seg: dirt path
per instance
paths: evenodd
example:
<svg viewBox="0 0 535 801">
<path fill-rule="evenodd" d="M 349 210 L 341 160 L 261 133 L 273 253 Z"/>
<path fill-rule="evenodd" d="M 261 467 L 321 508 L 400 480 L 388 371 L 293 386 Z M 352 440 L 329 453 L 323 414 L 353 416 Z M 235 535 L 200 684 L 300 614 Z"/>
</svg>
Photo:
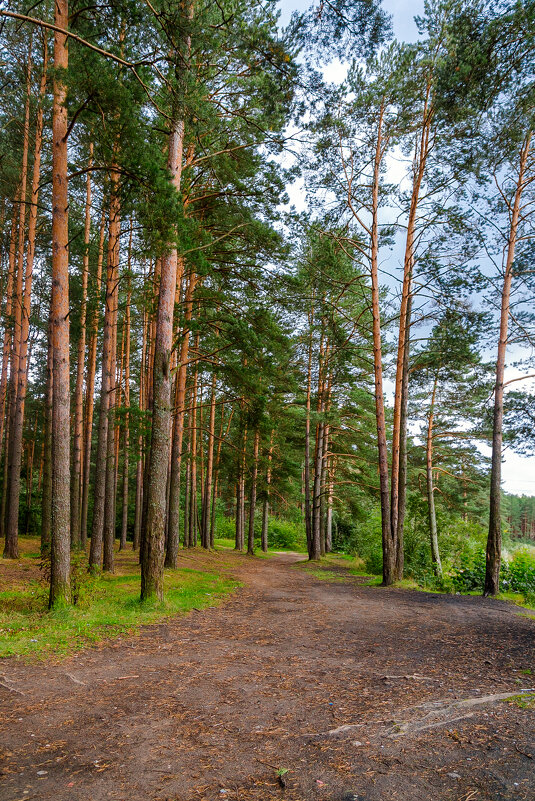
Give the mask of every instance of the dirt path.
<svg viewBox="0 0 535 801">
<path fill-rule="evenodd" d="M 231 800 L 249 801 L 337 799 L 341 801 L 462 801 L 535 799 L 535 709 L 506 702 L 499 697 L 535 686 L 535 622 L 504 603 L 469 597 L 452 597 L 360 586 L 354 578 L 345 583 L 321 581 L 292 564 L 296 557 L 286 555 L 267 561 L 235 556 L 236 572 L 247 585 L 225 605 L 144 630 L 139 637 L 83 652 L 60 664 L 28 665 L 9 660 L 0 665 L 1 801 L 24 799 L 153 801 Z M 284 789 L 277 780 L 276 769 L 287 769 Z"/>
</svg>

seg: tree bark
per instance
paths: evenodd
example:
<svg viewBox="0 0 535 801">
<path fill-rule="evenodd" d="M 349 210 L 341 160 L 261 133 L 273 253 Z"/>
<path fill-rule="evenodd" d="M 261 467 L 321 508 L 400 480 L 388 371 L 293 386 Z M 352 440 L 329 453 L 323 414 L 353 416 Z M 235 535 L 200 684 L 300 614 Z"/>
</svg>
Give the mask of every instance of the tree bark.
<svg viewBox="0 0 535 801">
<path fill-rule="evenodd" d="M 111 175 L 112 189 L 108 241 L 108 269 L 107 304 L 110 308 L 110 332 L 107 387 L 108 393 L 108 401 L 107 410 L 108 414 L 105 468 L 105 486 L 103 536 L 103 571 L 114 572 L 114 546 L 116 530 L 116 446 L 115 414 L 117 385 L 116 369 L 117 365 L 117 339 L 119 284 L 120 208 L 120 202 L 118 192 L 118 175 L 114 170 Z"/>
<path fill-rule="evenodd" d="M 212 378 L 210 408 L 208 430 L 207 457 L 204 491 L 202 502 L 202 515 L 201 538 L 202 546 L 209 549 L 211 547 L 210 540 L 210 511 L 212 492 L 214 448 L 215 421 L 216 379 L 216 375 L 214 371 Z"/>
<path fill-rule="evenodd" d="M 23 146 L 18 231 L 17 265 L 13 305 L 13 328 L 10 363 L 9 394 L 9 446 L 6 451 L 8 463 L 7 484 L 4 488 L 6 503 L 5 538 L 4 558 L 19 558 L 18 537 L 18 530 L 21 460 L 22 456 L 23 408 L 18 401 L 20 360 L 22 344 L 23 287 L 24 269 L 24 250 L 29 139 L 32 57 L 32 36 L 30 38 L 27 67 L 25 115 L 23 129 Z"/>
<path fill-rule="evenodd" d="M 83 454 L 81 528 L 81 547 L 85 549 L 87 542 L 87 531 L 91 459 L 94 407 L 94 397 L 98 334 L 98 326 L 100 314 L 103 257 L 104 251 L 105 228 L 106 216 L 103 207 L 100 221 L 98 257 L 97 262 L 95 307 L 93 312 L 86 380 L 86 391 Z"/>
<path fill-rule="evenodd" d="M 437 578 L 442 579 L 442 569 L 438 542 L 438 538 L 434 497 L 433 474 L 433 429 L 435 402 L 438 380 L 438 372 L 434 381 L 430 408 L 429 412 L 426 442 L 426 479 L 428 506 L 429 529 L 433 569 Z"/>
<path fill-rule="evenodd" d="M 248 530 L 248 539 L 247 554 L 254 557 L 254 529 L 257 489 L 258 463 L 260 434 L 258 426 L 255 432 L 253 443 L 253 461 L 251 479 Z"/>
<path fill-rule="evenodd" d="M 68 127 L 66 101 L 67 87 L 62 76 L 68 67 L 68 40 L 66 35 L 56 31 L 54 35 L 54 66 L 55 70 L 53 99 L 52 222 L 52 292 L 51 307 L 52 329 L 53 371 L 52 445 L 52 507 L 51 570 L 49 608 L 56 608 L 70 603 L 70 387 L 69 350 L 68 195 L 67 179 L 68 175 L 68 156 L 67 145 Z M 65 30 L 68 26 L 68 0 L 55 0 L 55 24 Z"/>
<path fill-rule="evenodd" d="M 266 484 L 263 508 L 262 522 L 261 539 L 261 547 L 263 552 L 266 553 L 268 549 L 268 533 L 269 515 L 270 495 L 271 473 L 271 469 L 273 449 L 273 438 L 274 432 L 272 429 L 270 439 L 270 444 L 268 454 L 268 462 L 266 476 Z"/>
<path fill-rule="evenodd" d="M 17 208 L 16 201 L 13 205 L 12 218 L 8 260 L 8 272 L 6 292 L 6 302 L 4 312 L 5 327 L 4 330 L 2 360 L 2 365 L 0 377 L 0 448 L 3 442 L 5 430 L 6 391 L 7 387 L 8 367 L 10 351 L 10 345 L 12 338 L 12 329 L 11 322 L 15 273 L 17 230 Z M 3 516 L 0 516 L 0 523 L 3 537 L 5 528 Z M 4 497 L 8 487 L 4 485 Z M 19 196 L 19 192 L 17 192 L 17 199 Z"/>
<path fill-rule="evenodd" d="M 162 262 L 155 344 L 152 431 L 149 461 L 149 478 L 147 490 L 147 511 L 141 574 L 141 601 L 163 600 L 163 583 L 167 476 L 170 420 L 171 410 L 169 361 L 173 337 L 173 321 L 177 279 L 178 250 L 173 246 Z M 184 125 L 182 121 L 174 121 L 169 137 L 168 164 L 173 186 L 178 193 L 181 178 Z"/>
<path fill-rule="evenodd" d="M 106 515 L 106 496 L 108 485 L 108 461 L 109 417 L 110 399 L 115 378 L 112 367 L 115 308 L 115 296 L 117 285 L 116 265 L 114 249 L 118 246 L 116 242 L 118 234 L 118 198 L 116 198 L 118 174 L 114 172 L 113 177 L 109 213 L 109 226 L 104 324 L 102 347 L 102 363 L 101 384 L 95 476 L 92 529 L 89 562 L 92 570 L 96 571 L 101 570 L 103 563 L 104 530 Z"/>
<path fill-rule="evenodd" d="M 190 413 L 190 478 L 189 523 L 188 527 L 189 537 L 189 544 L 194 548 L 197 544 L 197 514 L 198 510 L 197 505 L 197 403 L 198 381 L 198 363 L 196 361 L 191 394 Z M 199 343 L 199 335 L 197 334 L 194 341 L 194 350 L 197 354 Z"/>
<path fill-rule="evenodd" d="M 140 545 L 143 502 L 143 450 L 144 436 L 141 430 L 138 439 L 138 453 L 136 471 L 136 491 L 134 529 L 133 542 L 133 549 L 137 550 Z M 145 380 L 147 341 L 148 317 L 146 309 L 144 309 L 143 314 L 142 337 L 142 348 L 140 368 L 139 387 L 139 409 L 142 414 L 145 408 L 144 404 L 145 396 Z"/>
<path fill-rule="evenodd" d="M 374 166 L 372 192 L 372 215 L 370 256 L 371 269 L 374 370 L 376 422 L 382 529 L 383 569 L 383 585 L 391 585 L 395 579 L 395 542 L 392 536 L 390 516 L 389 483 L 389 473 L 383 386 L 380 302 L 378 271 L 378 223 L 379 201 L 380 171 L 383 154 L 383 145 L 382 130 L 384 111 L 383 104 L 380 110 Z"/>
<path fill-rule="evenodd" d="M 47 363 L 46 386 L 44 404 L 44 436 L 42 494 L 41 509 L 42 526 L 41 531 L 41 556 L 45 559 L 50 553 L 52 514 L 51 506 L 52 500 L 52 423 L 53 355 L 51 343 L 52 330 L 50 319 L 48 327 L 48 348 Z"/>
<path fill-rule="evenodd" d="M 524 188 L 532 134 L 529 132 L 524 140 L 520 154 L 519 170 L 512 210 L 509 234 L 504 279 L 502 288 L 500 326 L 496 367 L 491 468 L 489 528 L 486 551 L 486 569 L 484 595 L 496 595 L 499 591 L 499 579 L 501 563 L 501 467 L 502 457 L 504 378 L 512 281 L 515 250 L 521 211 L 521 201 Z"/>
<path fill-rule="evenodd" d="M 307 548 L 309 555 L 311 551 L 312 537 L 311 512 L 310 483 L 310 425 L 311 403 L 312 360 L 313 336 L 313 328 L 314 308 L 312 307 L 309 316 L 309 327 L 310 333 L 309 337 L 307 379 L 306 406 L 305 435 L 304 479 L 305 531 L 306 529 Z"/>
<path fill-rule="evenodd" d="M 407 307 L 406 339 L 404 353 L 401 399 L 400 435 L 398 491 L 398 508 L 396 542 L 396 561 L 395 570 L 396 580 L 402 580 L 404 571 L 404 525 L 406 510 L 407 470 L 407 429 L 409 386 L 409 364 L 410 334 L 412 303 L 412 295 L 410 295 Z"/>
<path fill-rule="evenodd" d="M 176 568 L 177 564 L 179 543 L 180 509 L 180 493 L 185 410 L 185 406 L 187 371 L 187 361 L 190 333 L 190 324 L 193 308 L 193 295 L 196 283 L 196 275 L 191 272 L 186 289 L 184 300 L 184 324 L 180 349 L 178 371 L 176 381 L 174 421 L 171 464 L 171 475 L 169 495 L 168 541 L 165 562 L 166 566 Z M 184 267 L 181 259 L 180 271 L 182 275 Z"/>
<path fill-rule="evenodd" d="M 122 518 L 121 527 L 120 550 L 126 549 L 127 543 L 128 513 L 129 485 L 129 419 L 130 397 L 130 351 L 131 285 L 131 258 L 132 236 L 132 221 L 130 231 L 129 256 L 127 282 L 127 293 L 125 319 L 124 325 L 125 351 L 124 396 L 125 415 L 124 422 L 123 445 L 123 470 L 122 493 Z"/>
<path fill-rule="evenodd" d="M 82 297 L 80 315 L 80 335 L 78 345 L 76 382 L 74 397 L 74 417 L 73 450 L 71 482 L 71 547 L 78 550 L 81 546 L 81 511 L 80 506 L 82 459 L 83 425 L 83 386 L 86 339 L 87 294 L 89 267 L 89 251 L 91 224 L 91 171 L 93 156 L 93 142 L 89 148 L 89 161 L 86 182 L 86 192 L 84 238 L 84 251 L 82 269 Z"/>
<path fill-rule="evenodd" d="M 25 401 L 27 388 L 28 366 L 28 348 L 33 272 L 36 232 L 40 174 L 43 122 L 43 102 L 46 89 L 48 55 L 46 37 L 44 37 L 43 64 L 36 119 L 31 198 L 29 215 L 26 266 L 21 319 L 21 332 L 20 353 L 18 367 L 16 403 L 12 441 L 12 473 L 9 483 L 9 506 L 11 522 L 11 534 L 16 538 L 18 530 L 18 514 L 20 498 L 20 480 Z M 9 537 L 10 531 L 9 523 L 6 530 Z"/>
<path fill-rule="evenodd" d="M 392 439 L 391 490 L 391 536 L 394 542 L 394 547 L 397 552 L 398 517 L 399 513 L 399 483 L 401 423 L 403 399 L 403 377 L 405 357 L 405 348 L 407 340 L 408 308 L 411 291 L 412 272 L 414 259 L 416 224 L 421 185 L 424 177 L 429 149 L 430 130 L 432 115 L 430 106 L 431 92 L 431 84 L 428 83 L 422 116 L 422 126 L 415 163 L 408 221 L 404 260 L 404 266 L 397 354 Z M 396 575 L 396 564 L 393 570 Z M 394 560 L 398 557 L 395 553 Z"/>
</svg>

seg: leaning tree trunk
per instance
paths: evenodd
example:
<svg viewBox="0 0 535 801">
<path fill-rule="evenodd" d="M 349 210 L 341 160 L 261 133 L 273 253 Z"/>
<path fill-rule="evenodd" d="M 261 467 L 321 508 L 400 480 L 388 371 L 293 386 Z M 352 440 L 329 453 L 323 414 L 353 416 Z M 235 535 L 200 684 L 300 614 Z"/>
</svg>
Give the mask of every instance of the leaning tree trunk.
<svg viewBox="0 0 535 801">
<path fill-rule="evenodd" d="M 68 211 L 68 157 L 67 144 L 68 130 L 66 100 L 67 88 L 63 76 L 68 67 L 68 54 L 67 35 L 56 31 L 54 35 L 54 79 L 52 137 L 52 293 L 51 299 L 53 375 L 52 442 L 52 512 L 51 569 L 49 607 L 55 608 L 70 603 L 70 411 L 69 330 Z M 68 29 L 68 0 L 55 0 L 55 23 L 58 28 Z"/>
<path fill-rule="evenodd" d="M 486 552 L 486 569 L 484 595 L 496 595 L 499 591 L 499 579 L 501 563 L 501 473 L 503 424 L 504 378 L 511 291 L 515 250 L 521 213 L 521 204 L 522 194 L 526 181 L 526 170 L 530 152 L 531 132 L 529 132 L 524 141 L 520 155 L 519 171 L 511 217 L 503 287 L 502 286 L 500 328 L 496 369 L 491 468 L 489 529 Z"/>
</svg>

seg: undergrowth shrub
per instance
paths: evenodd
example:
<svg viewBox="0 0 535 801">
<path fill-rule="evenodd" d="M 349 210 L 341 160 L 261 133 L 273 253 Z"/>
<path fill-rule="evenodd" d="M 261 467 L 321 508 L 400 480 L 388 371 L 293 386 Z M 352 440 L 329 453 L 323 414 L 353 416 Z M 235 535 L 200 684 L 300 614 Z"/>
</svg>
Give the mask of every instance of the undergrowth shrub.
<svg viewBox="0 0 535 801">
<path fill-rule="evenodd" d="M 278 518 L 270 518 L 268 524 L 268 543 L 269 547 L 290 549 L 302 547 L 305 543 L 305 534 L 303 525 L 295 522 Z"/>
<path fill-rule="evenodd" d="M 510 558 L 502 561 L 500 576 L 500 591 L 505 592 L 511 592 L 523 594 L 527 601 L 532 604 L 535 599 L 535 557 L 532 551 L 526 548 L 521 548 L 513 552 Z M 485 578 L 486 560 L 485 549 L 480 549 L 475 553 L 471 554 L 467 552 L 461 555 L 460 564 L 451 569 L 450 574 L 455 589 L 460 592 L 483 591 Z"/>
</svg>

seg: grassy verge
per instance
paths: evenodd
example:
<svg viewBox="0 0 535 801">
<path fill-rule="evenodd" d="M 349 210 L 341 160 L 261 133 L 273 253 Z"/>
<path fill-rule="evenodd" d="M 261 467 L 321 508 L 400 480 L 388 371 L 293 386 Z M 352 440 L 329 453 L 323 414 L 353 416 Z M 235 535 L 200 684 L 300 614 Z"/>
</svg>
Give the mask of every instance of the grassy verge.
<svg viewBox="0 0 535 801">
<path fill-rule="evenodd" d="M 352 577 L 366 578 L 365 582 L 358 582 L 365 585 L 375 584 L 378 577 L 371 576 L 364 569 L 364 563 L 360 558 L 343 554 L 331 553 L 326 555 L 316 562 L 303 561 L 298 563 L 293 567 L 303 570 L 309 574 L 321 580 L 333 583 L 343 582 Z"/>
<path fill-rule="evenodd" d="M 283 547 L 269 547 L 267 553 L 263 553 L 259 547 L 255 545 L 255 556 L 261 558 L 268 558 L 279 553 L 302 553 L 306 555 L 306 550 L 299 546 L 289 548 Z M 214 543 L 216 550 L 234 550 L 235 546 L 235 540 L 228 538 L 215 538 Z"/>
<path fill-rule="evenodd" d="M 18 563 L 11 562 L 9 566 L 19 568 L 19 574 L 8 589 L 0 593 L 0 658 L 19 656 L 42 658 L 52 655 L 67 655 L 76 650 L 109 638 L 133 634 L 143 625 L 161 621 L 170 616 L 187 613 L 191 610 L 215 606 L 241 584 L 226 572 L 231 565 L 221 563 L 217 556 L 192 553 L 180 557 L 180 568 L 165 571 L 165 599 L 163 604 L 147 607 L 139 603 L 139 570 L 136 557 L 131 551 L 117 554 L 116 574 L 83 579 L 79 602 L 76 607 L 51 613 L 47 612 L 47 588 L 34 577 L 24 578 L 29 574 L 28 565 L 36 561 L 36 555 L 29 556 L 27 551 Z"/>
</svg>

